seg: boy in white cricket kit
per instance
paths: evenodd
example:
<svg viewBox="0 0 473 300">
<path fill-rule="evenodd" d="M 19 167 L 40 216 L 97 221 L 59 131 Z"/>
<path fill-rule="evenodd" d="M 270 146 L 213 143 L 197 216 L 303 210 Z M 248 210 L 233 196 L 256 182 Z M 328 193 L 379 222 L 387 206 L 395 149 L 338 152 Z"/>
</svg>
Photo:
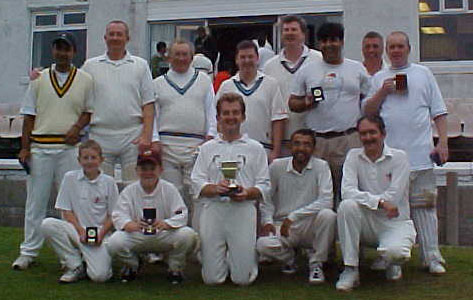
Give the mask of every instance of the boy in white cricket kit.
<svg viewBox="0 0 473 300">
<path fill-rule="evenodd" d="M 194 249 L 198 236 L 192 228 L 186 226 L 188 217 L 188 211 L 177 189 L 170 183 L 160 178 L 162 170 L 162 163 L 161 154 L 154 150 L 139 154 L 137 162 L 137 173 L 139 181 L 132 183 L 122 191 L 112 216 L 113 222 L 117 230 L 111 237 L 108 244 L 108 248 L 112 257 L 116 256 L 124 265 L 121 276 L 123 281 L 135 280 L 139 266 L 138 254 L 149 252 L 167 253 L 167 261 L 169 268 L 168 278 L 172 284 L 177 284 L 183 281 L 183 272 L 186 262 L 186 255 Z M 154 213 L 147 215 L 149 211 Z"/>
<path fill-rule="evenodd" d="M 88 140 L 79 147 L 79 160 L 82 170 L 74 170 L 66 173 L 62 182 L 56 202 L 56 209 L 61 210 L 62 220 L 50 217 L 42 221 L 41 230 L 45 238 L 50 244 L 66 268 L 66 272 L 60 277 L 59 282 L 66 283 L 74 282 L 85 277 L 84 261 L 86 265 L 87 274 L 91 280 L 98 282 L 106 281 L 112 276 L 111 259 L 104 244 L 112 227 L 111 214 L 118 196 L 118 189 L 113 178 L 103 173 L 99 168 L 103 160 L 101 146 L 93 140 Z"/>
</svg>

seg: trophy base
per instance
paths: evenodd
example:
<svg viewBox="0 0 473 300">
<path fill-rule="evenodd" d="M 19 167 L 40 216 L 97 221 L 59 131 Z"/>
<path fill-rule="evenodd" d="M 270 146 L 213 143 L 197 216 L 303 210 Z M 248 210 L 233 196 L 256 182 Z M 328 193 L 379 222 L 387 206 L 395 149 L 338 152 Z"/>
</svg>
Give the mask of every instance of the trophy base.
<svg viewBox="0 0 473 300">
<path fill-rule="evenodd" d="M 143 234 L 146 235 L 155 235 L 156 233 L 156 229 L 152 228 L 147 228 L 143 230 Z"/>
<path fill-rule="evenodd" d="M 239 190 L 239 187 L 237 186 L 229 186 L 229 191 L 225 193 L 222 193 L 221 196 L 231 196 L 237 194 Z"/>
</svg>

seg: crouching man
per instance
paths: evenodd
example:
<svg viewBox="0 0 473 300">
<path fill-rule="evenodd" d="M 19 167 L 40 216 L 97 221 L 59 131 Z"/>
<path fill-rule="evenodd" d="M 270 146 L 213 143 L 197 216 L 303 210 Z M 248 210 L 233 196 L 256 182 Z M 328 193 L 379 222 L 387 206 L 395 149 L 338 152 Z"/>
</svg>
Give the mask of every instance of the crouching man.
<svg viewBox="0 0 473 300">
<path fill-rule="evenodd" d="M 399 280 L 402 276 L 401 263 L 409 259 L 411 255 L 411 249 L 415 241 L 416 233 L 414 226 L 409 214 L 408 187 L 410 169 L 407 156 L 404 151 L 391 148 L 384 144 L 385 132 L 384 120 L 377 116 L 363 117 L 357 122 L 357 128 L 363 147 L 351 150 L 348 154 L 343 169 L 342 192 L 342 201 L 337 212 L 337 220 L 339 237 L 345 268 L 336 285 L 337 290 L 348 291 L 355 287 L 359 284 L 359 243 L 376 246 L 379 253 L 387 261 L 386 276 L 388 280 Z"/>
<path fill-rule="evenodd" d="M 315 149 L 315 132 L 309 129 L 300 129 L 291 134 L 291 147 L 292 157 L 277 159 L 270 166 L 271 190 L 271 197 L 261 206 L 263 223 L 262 235 L 257 242 L 257 249 L 260 255 L 283 262 L 282 272 L 290 274 L 296 272 L 294 247 L 300 247 L 314 249 L 309 258 L 309 283 L 314 284 L 324 283 L 325 278 L 322 268 L 323 262 L 327 261 L 329 250 L 334 240 L 336 220 L 336 215 L 333 211 L 333 193 L 330 169 L 327 162 L 311 156 Z"/>
<path fill-rule="evenodd" d="M 139 268 L 139 261 L 138 254 L 150 252 L 167 253 L 168 273 L 168 278 L 172 284 L 182 283 L 183 273 L 186 261 L 186 255 L 193 250 L 198 237 L 194 230 L 186 226 L 188 217 L 188 211 L 177 189 L 170 183 L 159 178 L 162 171 L 162 161 L 160 153 L 153 151 L 147 151 L 137 157 L 137 173 L 139 180 L 125 188 L 120 195 L 112 215 L 113 224 L 117 230 L 109 239 L 108 248 L 112 257 L 117 257 L 124 265 L 121 274 L 122 281 L 127 281 L 135 279 Z"/>
</svg>

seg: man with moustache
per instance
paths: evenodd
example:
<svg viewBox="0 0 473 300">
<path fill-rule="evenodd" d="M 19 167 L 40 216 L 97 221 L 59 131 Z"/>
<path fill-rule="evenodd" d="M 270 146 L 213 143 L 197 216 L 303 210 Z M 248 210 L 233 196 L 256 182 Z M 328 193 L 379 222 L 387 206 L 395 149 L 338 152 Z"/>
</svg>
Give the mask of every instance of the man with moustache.
<svg viewBox="0 0 473 300">
<path fill-rule="evenodd" d="M 282 273 L 292 273 L 296 272 L 295 255 L 295 248 L 309 248 L 314 250 L 309 257 L 309 284 L 319 284 L 325 281 L 323 269 L 323 263 L 327 261 L 330 248 L 334 241 L 335 235 L 336 215 L 333 211 L 333 195 L 331 175 L 327 162 L 312 156 L 316 143 L 313 130 L 308 129 L 299 129 L 292 134 L 291 141 L 292 157 L 277 159 L 270 165 L 271 195 L 261 206 L 263 227 L 261 236 L 257 242 L 257 251 L 266 257 L 276 259 L 284 263 Z"/>
<path fill-rule="evenodd" d="M 438 160 L 438 163 L 444 163 L 448 160 L 447 110 L 435 78 L 430 70 L 426 67 L 408 62 L 410 50 L 409 38 L 404 32 L 394 31 L 388 37 L 386 43 L 386 51 L 391 63 L 391 68 L 380 71 L 373 77 L 370 95 L 364 104 L 365 113 L 370 115 L 379 114 L 386 120 L 387 137 L 386 142 L 389 146 L 399 148 L 407 152 L 411 166 L 410 183 L 410 199 L 411 215 L 419 235 L 420 253 L 420 258 L 423 264 L 431 274 L 439 275 L 445 273 L 444 260 L 439 250 L 438 241 L 438 224 L 436 206 L 437 191 L 433 160 Z M 432 119 L 440 136 L 434 148 L 432 134 Z"/>
<path fill-rule="evenodd" d="M 203 202 L 200 225 L 200 231 L 202 258 L 202 276 L 205 284 L 220 284 L 224 283 L 229 272 L 233 283 L 240 285 L 249 285 L 255 280 L 258 274 L 258 268 L 256 258 L 256 212 L 255 201 L 265 200 L 270 189 L 270 182 L 265 150 L 260 143 L 247 137 L 240 132 L 241 125 L 245 119 L 245 103 L 240 95 L 233 93 L 222 94 L 217 103 L 217 118 L 220 132 L 220 136 L 202 145 L 192 173 L 193 188 L 195 197 Z M 225 179 L 222 173 L 222 168 L 225 163 L 237 164 L 236 188 L 231 188 L 229 180 Z"/>
<path fill-rule="evenodd" d="M 122 181 L 128 182 L 136 179 L 135 169 L 138 152 L 150 147 L 151 143 L 154 113 L 154 94 L 152 84 L 152 77 L 147 63 L 144 59 L 131 55 L 125 48 L 130 39 L 128 25 L 124 22 L 117 19 L 107 24 L 104 38 L 107 48 L 107 52 L 100 56 L 86 60 L 82 69 L 91 75 L 94 81 L 94 113 L 92 117 L 90 128 L 90 137 L 98 142 L 103 150 L 104 161 L 102 165 L 104 172 L 113 178 L 115 163 L 121 163 Z"/>
<path fill-rule="evenodd" d="M 401 150 L 391 148 L 383 142 L 386 134 L 383 120 L 378 116 L 366 116 L 359 119 L 357 123 L 357 128 L 363 148 L 350 149 L 343 167 L 342 200 L 337 212 L 337 223 L 341 249 L 345 268 L 336 285 L 336 289 L 342 291 L 349 291 L 359 285 L 359 249 L 361 244 L 374 246 L 387 262 L 386 276 L 389 281 L 396 281 L 402 278 L 401 264 L 411 257 L 411 249 L 415 241 L 416 232 L 412 221 L 409 215 L 409 164 L 407 154 Z"/>
<path fill-rule="evenodd" d="M 359 141 L 355 126 L 357 119 L 361 116 L 360 101 L 369 91 L 369 76 L 361 63 L 343 57 L 342 53 L 344 42 L 344 29 L 342 25 L 337 23 L 323 23 L 317 33 L 317 37 L 323 57 L 323 62 L 312 62 L 303 67 L 294 80 L 289 101 L 289 108 L 296 113 L 308 112 L 305 116 L 306 126 L 315 131 L 318 145 L 315 151 L 315 155 L 327 161 L 331 167 L 335 198 L 338 203 L 340 197 L 340 186 L 342 175 L 342 166 L 349 149 L 359 146 Z"/>
<path fill-rule="evenodd" d="M 160 139 L 160 143 L 163 154 L 163 172 L 162 177 L 176 186 L 192 214 L 192 225 L 198 231 L 198 203 L 195 203 L 196 210 L 191 200 L 191 181 L 190 176 L 194 163 L 197 147 L 205 141 L 217 136 L 215 103 L 212 83 L 209 77 L 191 66 L 193 58 L 193 45 L 184 40 L 176 40 L 171 47 L 169 55 L 170 69 L 166 74 L 154 80 L 153 84 L 156 95 L 156 102 L 157 120 L 153 140 Z"/>
<path fill-rule="evenodd" d="M 257 70 L 258 61 L 258 50 L 256 45 L 252 41 L 244 40 L 237 45 L 236 50 L 236 61 L 239 71 L 235 76 L 223 82 L 217 94 L 217 99 L 225 93 L 236 93 L 241 95 L 245 101 L 246 109 L 246 119 L 242 126 L 242 132 L 248 134 L 249 137 L 258 141 L 267 149 L 268 155 L 268 160 L 271 162 L 280 155 L 281 149 L 281 142 L 284 136 L 284 128 L 287 117 L 287 107 L 283 101 L 277 81 L 271 77 Z"/>
<path fill-rule="evenodd" d="M 307 24 L 303 18 L 295 15 L 287 15 L 282 18 L 280 26 L 283 48 L 280 54 L 273 57 L 267 61 L 263 68 L 263 73 L 277 79 L 283 100 L 286 104 L 290 95 L 291 84 L 295 77 L 300 71 L 303 66 L 313 61 L 321 61 L 322 56 L 320 52 L 315 50 L 310 49 L 304 44 L 307 32 Z M 290 155 L 290 151 L 288 146 L 291 135 L 296 130 L 304 127 L 304 113 L 295 113 L 288 110 L 288 119 L 283 142 L 282 151 L 282 155 Z"/>
<path fill-rule="evenodd" d="M 363 63 L 368 73 L 372 76 L 383 68 L 383 37 L 379 33 L 374 31 L 370 31 L 363 37 L 362 44 Z"/>
</svg>

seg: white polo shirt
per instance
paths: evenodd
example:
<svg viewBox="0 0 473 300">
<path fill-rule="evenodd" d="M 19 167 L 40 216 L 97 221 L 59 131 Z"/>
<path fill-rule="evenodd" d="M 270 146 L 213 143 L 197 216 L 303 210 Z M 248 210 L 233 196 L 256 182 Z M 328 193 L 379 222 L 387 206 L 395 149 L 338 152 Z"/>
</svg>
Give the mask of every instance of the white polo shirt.
<svg viewBox="0 0 473 300">
<path fill-rule="evenodd" d="M 361 95 L 367 96 L 370 84 L 370 77 L 362 64 L 356 61 L 344 58 L 343 62 L 337 65 L 329 64 L 323 61 L 312 62 L 304 66 L 296 76 L 292 87 L 291 94 L 298 96 L 304 96 L 311 93 L 311 89 L 317 87 L 322 89 L 325 100 L 318 103 L 318 105 L 307 112 L 305 122 L 306 126 L 317 132 L 323 133 L 332 131 L 341 132 L 356 127 L 356 122 L 361 116 Z"/>
<path fill-rule="evenodd" d="M 220 136 L 207 142 L 200 146 L 200 150 L 191 175 L 193 192 L 194 198 L 200 198 L 201 190 L 208 184 L 216 184 L 225 178 L 220 170 L 221 161 L 238 161 L 240 168 L 237 174 L 236 180 L 237 184 L 246 188 L 253 187 L 258 188 L 265 200 L 270 190 L 270 183 L 266 152 L 260 143 L 243 135 L 240 139 L 230 142 L 223 140 Z M 217 197 L 211 198 L 201 197 L 205 201 L 228 201 L 228 197 Z"/>
<path fill-rule="evenodd" d="M 272 132 L 272 122 L 280 120 L 287 119 L 287 114 L 288 108 L 282 98 L 277 81 L 271 77 L 257 71 L 256 78 L 246 86 L 240 79 L 239 73 L 227 80 L 223 82 L 217 93 L 216 99 L 218 99 L 225 93 L 236 93 L 242 95 L 246 108 L 246 119 L 242 125 L 241 132 L 247 134 L 249 138 L 253 139 L 266 144 L 271 144 Z"/>
<path fill-rule="evenodd" d="M 436 81 L 431 71 L 427 67 L 412 63 L 401 69 L 385 69 L 381 70 L 373 76 L 372 82 L 372 86 L 367 99 L 373 96 L 381 87 L 385 79 L 392 78 L 398 73 L 403 73 L 407 74 L 408 90 L 407 94 L 392 93 L 387 96 L 381 106 L 380 110 L 380 114 L 386 125 L 386 142 L 389 146 L 405 150 L 408 154 L 412 170 L 421 170 L 434 168 L 429 156 L 434 147 L 433 142 L 431 120 L 436 117 L 442 115 L 447 114 L 447 109 Z"/>
<path fill-rule="evenodd" d="M 55 206 L 56 209 L 67 211 L 72 211 L 81 226 L 86 227 L 101 227 L 108 216 L 111 216 L 113 210 L 118 197 L 118 188 L 113 178 L 101 172 L 99 176 L 93 180 L 88 180 L 82 169 L 70 171 L 65 174 L 59 190 Z"/>
<path fill-rule="evenodd" d="M 385 143 L 382 156 L 373 163 L 365 154 L 363 148 L 359 148 L 351 149 L 348 153 L 343 168 L 343 175 L 341 191 L 343 201 L 346 199 L 354 200 L 366 208 L 373 210 L 374 212 L 387 219 L 386 213 L 378 208 L 379 200 L 383 199 L 397 206 L 399 211 L 399 216 L 396 220 L 406 220 L 410 219 L 410 213 L 408 196 L 409 194 L 409 181 L 410 169 L 407 155 L 404 151 L 388 147 Z"/>
<path fill-rule="evenodd" d="M 127 186 L 121 193 L 118 200 L 112 215 L 114 225 L 117 230 L 122 230 L 127 223 L 132 221 L 137 222 L 143 219 L 143 208 L 156 208 L 156 219 L 165 221 L 169 225 L 174 228 L 178 228 L 187 225 L 188 211 L 178 191 L 174 185 L 160 178 L 158 183 L 152 193 L 148 194 L 144 191 L 139 180 Z"/>
<path fill-rule="evenodd" d="M 271 181 L 271 195 L 261 207 L 262 219 L 263 224 L 272 223 L 276 222 L 281 223 L 286 217 L 295 222 L 306 217 L 316 215 L 321 209 L 333 209 L 333 192 L 331 175 L 328 163 L 324 160 L 312 157 L 301 173 L 294 169 L 292 156 L 274 160 L 269 168 Z"/>
<path fill-rule="evenodd" d="M 123 135 L 130 134 L 134 132 L 141 127 L 142 119 L 142 107 L 149 103 L 153 103 L 155 98 L 152 83 L 152 77 L 147 63 L 144 59 L 131 55 L 127 52 L 124 58 L 120 60 L 111 60 L 106 54 L 93 58 L 87 60 L 83 65 L 82 69 L 91 75 L 94 81 L 94 113 L 91 120 L 90 127 L 91 132 L 95 134 L 119 134 Z"/>
<path fill-rule="evenodd" d="M 294 63 L 290 62 L 286 57 L 284 48 L 280 54 L 273 57 L 267 61 L 263 68 L 264 73 L 276 79 L 279 85 L 283 101 L 287 104 L 291 91 L 292 82 L 297 74 L 300 72 L 301 68 L 310 62 L 323 60 L 320 51 L 313 50 L 304 45 L 302 54 L 298 61 Z M 305 113 L 296 113 L 289 111 L 288 114 L 289 119 L 286 130 L 285 139 L 289 140 L 292 133 L 297 130 L 304 127 L 304 117 Z"/>
</svg>

